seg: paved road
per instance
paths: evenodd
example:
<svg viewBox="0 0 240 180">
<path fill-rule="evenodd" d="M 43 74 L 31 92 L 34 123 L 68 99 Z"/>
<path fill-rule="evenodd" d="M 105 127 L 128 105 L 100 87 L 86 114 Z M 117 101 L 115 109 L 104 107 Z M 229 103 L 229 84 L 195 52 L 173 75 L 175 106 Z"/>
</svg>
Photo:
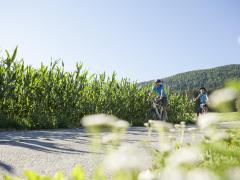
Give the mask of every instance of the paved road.
<svg viewBox="0 0 240 180">
<path fill-rule="evenodd" d="M 77 164 L 81 164 L 89 176 L 96 165 L 101 159 L 102 155 L 101 153 L 93 153 L 89 150 L 90 140 L 90 136 L 82 129 L 66 129 L 62 130 L 30 131 L 18 131 L 0 132 L 0 173 L 16 175 L 22 176 L 23 169 L 30 169 L 45 175 L 52 175 L 56 172 L 61 170 L 64 174 L 69 175 L 73 167 Z M 142 127 L 135 127 L 129 129 L 123 139 L 123 143 L 138 143 L 142 140 L 149 138 L 149 140 L 153 146 L 157 146 L 158 142 L 157 133 L 154 133 L 148 138 L 146 129 Z M 192 137 L 189 131 L 188 133 L 185 133 L 185 142 L 189 141 Z M 199 132 L 197 134 L 197 139 L 201 139 L 203 133 Z M 178 133 L 173 132 L 172 135 L 178 138 Z M 165 136 L 169 136 L 171 134 L 165 134 Z"/>
<path fill-rule="evenodd" d="M 93 153 L 89 150 L 90 140 L 90 136 L 82 129 L 66 129 L 62 130 L 33 131 L 0 132 L 0 173 L 2 173 L 22 176 L 22 171 L 25 169 L 31 169 L 45 175 L 52 175 L 56 172 L 61 170 L 64 174 L 69 175 L 73 167 L 77 164 L 81 164 L 89 176 L 96 165 L 97 161 L 101 160 L 102 154 L 100 153 Z M 129 129 L 123 139 L 123 143 L 137 143 L 148 138 L 146 129 L 142 127 L 136 127 Z M 157 146 L 158 138 L 157 134 L 153 133 L 149 139 L 152 144 Z M 190 136 L 186 134 L 185 139 L 190 138 Z"/>
</svg>

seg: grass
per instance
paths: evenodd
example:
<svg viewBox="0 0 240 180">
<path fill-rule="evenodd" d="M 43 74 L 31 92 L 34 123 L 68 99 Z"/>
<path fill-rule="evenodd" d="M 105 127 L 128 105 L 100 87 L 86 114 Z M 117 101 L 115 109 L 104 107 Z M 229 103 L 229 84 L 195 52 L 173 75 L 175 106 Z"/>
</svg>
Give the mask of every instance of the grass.
<svg viewBox="0 0 240 180">
<path fill-rule="evenodd" d="M 240 120 L 240 112 L 228 112 L 224 113 L 217 113 L 222 119 L 220 120 L 225 121 L 236 121 Z"/>
</svg>

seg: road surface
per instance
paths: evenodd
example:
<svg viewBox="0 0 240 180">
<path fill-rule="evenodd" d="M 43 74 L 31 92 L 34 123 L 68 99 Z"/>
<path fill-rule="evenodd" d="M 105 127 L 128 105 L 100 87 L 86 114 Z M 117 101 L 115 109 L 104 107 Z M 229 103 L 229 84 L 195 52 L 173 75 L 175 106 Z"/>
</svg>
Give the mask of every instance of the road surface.
<svg viewBox="0 0 240 180">
<path fill-rule="evenodd" d="M 0 132 L 0 174 L 10 174 L 14 176 L 19 176 L 23 177 L 23 170 L 30 169 L 44 175 L 54 175 L 56 172 L 61 171 L 66 175 L 70 175 L 72 169 L 76 164 L 81 164 L 88 176 L 89 176 L 103 156 L 101 153 L 93 153 L 90 149 L 90 134 L 86 133 L 83 129 L 79 128 L 79 129 L 46 130 L 34 131 L 12 131 Z M 123 143 L 139 143 L 143 140 L 148 139 L 154 147 L 158 145 L 158 137 L 156 132 L 149 137 L 145 127 L 134 127 L 129 129 L 123 139 Z M 184 137 L 186 142 L 190 141 L 192 137 L 192 132 L 186 132 Z M 179 138 L 179 134 L 175 132 L 163 134 L 165 136 L 173 135 L 175 138 Z M 200 140 L 203 135 L 201 132 L 197 132 L 197 139 Z"/>
</svg>

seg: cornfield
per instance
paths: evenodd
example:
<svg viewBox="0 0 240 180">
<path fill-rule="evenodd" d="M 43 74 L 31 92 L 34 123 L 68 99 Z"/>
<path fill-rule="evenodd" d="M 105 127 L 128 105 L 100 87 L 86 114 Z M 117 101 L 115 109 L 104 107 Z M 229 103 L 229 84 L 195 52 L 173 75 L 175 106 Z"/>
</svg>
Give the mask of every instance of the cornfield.
<svg viewBox="0 0 240 180">
<path fill-rule="evenodd" d="M 132 82 L 125 77 L 118 81 L 114 72 L 109 78 L 105 73 L 99 74 L 92 74 L 83 69 L 83 64 L 77 63 L 74 72 L 65 72 L 63 62 L 55 61 L 48 66 L 42 65 L 37 69 L 25 64 L 23 60 L 16 61 L 17 47 L 12 56 L 6 50 L 6 58 L 0 58 L 0 128 L 5 129 L 11 128 L 18 129 L 34 129 L 80 127 L 80 119 L 86 115 L 101 113 L 113 115 L 126 120 L 132 125 L 142 125 L 149 117 L 149 111 L 151 104 L 148 99 L 148 93 L 149 87 L 139 87 L 136 82 Z M 170 122 L 176 122 L 191 120 L 193 111 L 190 107 L 185 96 L 176 96 L 169 93 L 170 100 L 169 103 Z"/>
<path fill-rule="evenodd" d="M 54 128 L 77 127 L 80 125 L 80 120 L 83 116 L 91 114 L 100 113 L 113 114 L 119 117 L 127 120 L 134 125 L 142 123 L 149 105 L 146 100 L 147 96 L 143 88 L 138 88 L 137 84 L 130 82 L 126 77 L 117 82 L 116 73 L 113 73 L 111 77 L 107 77 L 105 73 L 99 74 L 91 74 L 83 68 L 82 64 L 77 63 L 74 72 L 65 72 L 63 62 L 55 61 L 48 66 L 41 64 L 40 68 L 36 69 L 28 65 L 25 65 L 23 60 L 16 61 L 17 47 L 12 56 L 6 50 L 7 58 L 0 58 L 0 128 L 10 128 L 8 127 L 33 129 L 40 128 Z"/>
</svg>

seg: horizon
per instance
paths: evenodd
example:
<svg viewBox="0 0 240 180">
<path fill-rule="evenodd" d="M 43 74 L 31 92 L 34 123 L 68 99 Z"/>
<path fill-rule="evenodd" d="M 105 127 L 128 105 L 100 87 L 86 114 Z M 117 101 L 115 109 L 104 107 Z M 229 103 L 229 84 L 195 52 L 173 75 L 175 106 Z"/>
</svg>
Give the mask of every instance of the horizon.
<svg viewBox="0 0 240 180">
<path fill-rule="evenodd" d="M 100 2 L 96 1 L 80 1 L 74 0 L 68 1 L 64 0 L 60 2 L 56 0 L 50 1 L 45 0 L 37 2 L 26 0 L 19 1 L 15 0 L 5 1 L 0 1 L 0 5 L 5 8 L 0 12 L 1 21 L 4 26 L 0 30 L 0 50 L 7 50 L 11 53 L 17 45 L 19 46 L 17 59 L 23 58 L 25 63 L 34 67 L 39 67 L 41 62 L 46 65 L 49 65 L 51 60 L 62 59 L 65 64 L 65 71 L 73 71 L 75 67 L 76 62 L 82 62 L 84 68 L 88 70 L 92 73 L 99 73 L 106 72 L 107 75 L 111 75 L 114 70 L 117 74 L 118 79 L 126 77 L 133 81 L 142 82 L 160 78 L 164 78 L 189 71 L 202 70 L 232 64 L 239 64 L 240 50 L 240 12 L 238 7 L 240 7 L 240 2 L 236 0 L 230 2 L 226 0 L 198 1 L 154 1 L 110 1 L 104 0 Z"/>
</svg>

